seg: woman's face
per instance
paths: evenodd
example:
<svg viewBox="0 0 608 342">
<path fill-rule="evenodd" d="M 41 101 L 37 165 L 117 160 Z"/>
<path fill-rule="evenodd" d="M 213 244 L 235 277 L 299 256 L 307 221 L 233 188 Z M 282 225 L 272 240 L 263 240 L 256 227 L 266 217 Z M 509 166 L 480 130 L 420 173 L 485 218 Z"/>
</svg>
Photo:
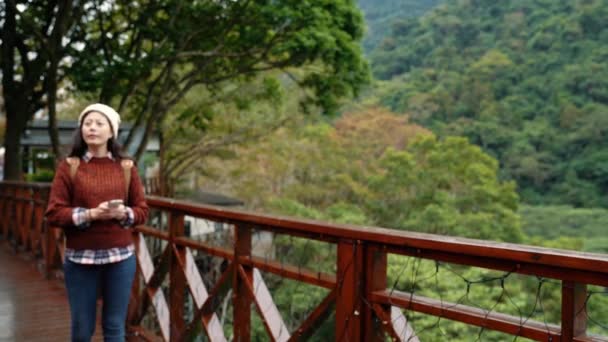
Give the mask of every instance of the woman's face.
<svg viewBox="0 0 608 342">
<path fill-rule="evenodd" d="M 87 114 L 82 122 L 81 131 L 83 139 L 88 146 L 98 146 L 96 147 L 107 146 L 108 141 L 112 136 L 112 128 L 106 116 L 98 112 L 92 112 Z"/>
</svg>

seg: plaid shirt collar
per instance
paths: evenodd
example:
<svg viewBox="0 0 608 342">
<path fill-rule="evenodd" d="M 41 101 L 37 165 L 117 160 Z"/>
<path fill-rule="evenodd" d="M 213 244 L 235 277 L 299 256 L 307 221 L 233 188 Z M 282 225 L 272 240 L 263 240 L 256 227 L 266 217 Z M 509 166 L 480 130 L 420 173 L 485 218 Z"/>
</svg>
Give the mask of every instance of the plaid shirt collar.
<svg viewBox="0 0 608 342">
<path fill-rule="evenodd" d="M 87 152 L 83 155 L 82 159 L 86 162 L 88 163 L 94 156 L 92 155 L 94 154 L 87 150 Z M 111 152 L 109 151 L 108 150 L 106 157 L 112 160 L 114 160 L 114 159 Z"/>
</svg>

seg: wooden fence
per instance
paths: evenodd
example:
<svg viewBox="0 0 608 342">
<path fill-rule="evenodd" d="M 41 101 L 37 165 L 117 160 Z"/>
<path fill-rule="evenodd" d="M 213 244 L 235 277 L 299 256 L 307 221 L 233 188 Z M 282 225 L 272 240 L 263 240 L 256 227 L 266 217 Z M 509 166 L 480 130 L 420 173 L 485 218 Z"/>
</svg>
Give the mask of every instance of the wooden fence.
<svg viewBox="0 0 608 342">
<path fill-rule="evenodd" d="M 404 312 L 413 311 L 539 341 L 608 341 L 606 337 L 587 335 L 587 289 L 589 285 L 608 287 L 608 255 L 593 254 L 520 245 L 458 238 L 378 228 L 334 224 L 265 215 L 150 196 L 146 199 L 150 207 L 165 216 L 166 224 L 138 226 L 133 230 L 137 251 L 139 281 L 135 282 L 129 310 L 128 327 L 133 334 L 148 340 L 160 339 L 174 341 L 186 340 L 202 329 L 210 341 L 250 341 L 252 332 L 252 307 L 257 310 L 270 340 L 277 341 L 305 340 L 332 314 L 335 318 L 335 339 L 339 341 L 383 341 L 387 339 L 417 341 L 415 328 L 405 319 Z M 462 304 L 424 297 L 390 288 L 387 283 L 388 254 L 398 255 L 549 279 L 561 283 L 561 324 L 548 324 Z M 0 186 L 0 234 L 20 252 L 34 253 L 49 278 L 61 271 L 63 252 L 62 229 L 46 227 L 43 218 L 49 184 L 2 182 Z M 330 244 L 335 247 L 335 272 L 319 272 L 252 253 L 252 236 L 260 231 Z M 274 302 L 269 288 L 262 277 L 262 272 L 327 289 L 327 295 L 296 328 L 289 329 Z M 233 234 L 229 247 L 213 245 L 184 235 L 186 216 L 200 218 L 229 225 Z M 208 255 L 225 260 L 225 266 L 213 285 L 206 286 L 195 260 L 194 253 Z M 217 310 L 227 289 L 231 290 L 232 324 L 230 330 L 222 326 Z M 161 241 L 161 253 L 151 253 L 146 239 Z M 186 302 L 194 303 L 192 312 L 187 312 Z M 146 326 L 145 321 L 154 321 L 154 327 Z"/>
</svg>

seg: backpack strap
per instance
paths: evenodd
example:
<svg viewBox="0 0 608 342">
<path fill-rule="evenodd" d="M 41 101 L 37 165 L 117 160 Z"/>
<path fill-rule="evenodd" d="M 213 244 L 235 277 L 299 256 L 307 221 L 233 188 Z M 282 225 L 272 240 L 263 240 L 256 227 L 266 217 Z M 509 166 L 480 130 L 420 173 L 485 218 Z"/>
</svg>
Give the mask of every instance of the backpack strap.
<svg viewBox="0 0 608 342">
<path fill-rule="evenodd" d="M 122 159 L 121 161 L 121 165 L 123 169 L 126 187 L 127 200 L 128 200 L 129 194 L 131 175 L 131 170 L 134 164 L 132 160 L 128 159 Z"/>
<path fill-rule="evenodd" d="M 80 163 L 80 158 L 76 157 L 68 157 L 67 159 L 66 157 L 66 162 L 69 164 L 70 168 L 70 179 L 73 180 L 75 176 Z"/>
</svg>

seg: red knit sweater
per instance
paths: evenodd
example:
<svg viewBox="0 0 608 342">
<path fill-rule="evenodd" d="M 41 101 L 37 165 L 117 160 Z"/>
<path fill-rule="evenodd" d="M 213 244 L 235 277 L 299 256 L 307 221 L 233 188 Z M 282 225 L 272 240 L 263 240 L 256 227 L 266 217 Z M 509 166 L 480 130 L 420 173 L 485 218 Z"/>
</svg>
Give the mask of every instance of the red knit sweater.
<svg viewBox="0 0 608 342">
<path fill-rule="evenodd" d="M 51 188 L 47 210 L 45 214 L 50 225 L 61 227 L 65 229 L 67 247 L 75 250 L 90 249 L 104 249 L 127 246 L 133 242 L 131 230 L 126 229 L 116 220 L 96 220 L 91 222 L 90 226 L 82 230 L 75 228 L 72 217 L 72 212 L 74 207 L 95 208 L 102 202 L 114 199 L 124 199 L 126 206 L 132 208 L 134 215 L 134 225 L 144 224 L 147 219 L 148 209 L 141 182 L 135 167 L 131 168 L 131 176 L 129 194 L 127 199 L 124 171 L 119 161 L 114 161 L 108 158 L 97 158 L 93 157 L 89 162 L 81 161 L 73 180 L 70 176 L 70 167 L 66 160 L 61 162 L 57 169 Z"/>
</svg>

